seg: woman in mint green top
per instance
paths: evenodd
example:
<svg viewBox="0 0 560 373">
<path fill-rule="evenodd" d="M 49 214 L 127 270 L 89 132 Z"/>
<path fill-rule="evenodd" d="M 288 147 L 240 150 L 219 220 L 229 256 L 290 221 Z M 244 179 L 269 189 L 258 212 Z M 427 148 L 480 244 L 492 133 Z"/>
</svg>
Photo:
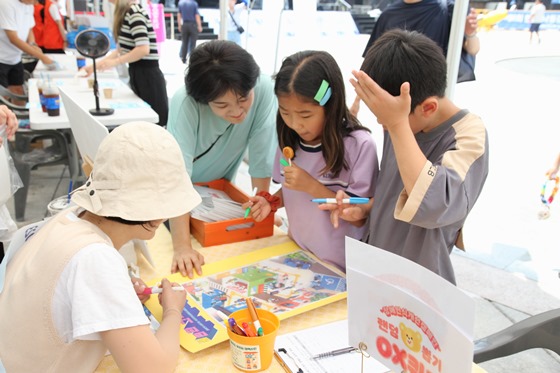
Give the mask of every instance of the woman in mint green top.
<svg viewBox="0 0 560 373">
<path fill-rule="evenodd" d="M 247 149 L 252 187 L 267 192 L 269 188 L 275 151 L 277 146 L 276 129 L 277 102 L 271 78 L 260 74 L 260 70 L 251 54 L 233 42 L 216 40 L 199 45 L 192 53 L 189 59 L 189 66 L 185 80 L 186 89 L 182 88 L 177 91 L 171 101 L 167 128 L 180 145 L 186 166 L 193 182 L 203 182 L 224 178 L 233 181 Z M 190 241 L 189 214 L 169 220 L 174 248 L 174 256 L 171 268 L 172 273 L 179 271 L 186 276 L 192 277 L 194 268 L 201 275 L 201 265 L 205 263 L 202 255 L 193 250 Z"/>
</svg>

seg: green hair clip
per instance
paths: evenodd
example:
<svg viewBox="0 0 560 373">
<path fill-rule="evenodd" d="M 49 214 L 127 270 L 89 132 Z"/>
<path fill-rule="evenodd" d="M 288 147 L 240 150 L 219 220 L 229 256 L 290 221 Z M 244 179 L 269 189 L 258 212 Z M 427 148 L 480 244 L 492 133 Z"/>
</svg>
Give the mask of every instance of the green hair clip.
<svg viewBox="0 0 560 373">
<path fill-rule="evenodd" d="M 321 106 L 324 106 L 330 98 L 332 93 L 330 86 L 329 88 L 329 83 L 325 80 L 323 80 L 314 98 L 314 100 L 318 102 Z"/>
</svg>

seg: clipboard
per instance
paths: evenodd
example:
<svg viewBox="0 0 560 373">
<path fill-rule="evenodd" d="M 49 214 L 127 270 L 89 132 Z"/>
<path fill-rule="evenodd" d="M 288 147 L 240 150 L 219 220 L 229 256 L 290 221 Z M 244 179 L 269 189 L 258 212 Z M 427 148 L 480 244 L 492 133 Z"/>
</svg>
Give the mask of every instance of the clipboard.
<svg viewBox="0 0 560 373">
<path fill-rule="evenodd" d="M 358 351 L 320 359 L 311 358 L 318 354 L 350 346 L 348 336 L 348 319 L 342 320 L 295 332 L 277 336 L 274 354 L 276 359 L 287 373 L 344 373 L 349 372 L 384 373 L 392 371 L 372 357 L 364 357 L 362 372 L 362 353 Z"/>
</svg>

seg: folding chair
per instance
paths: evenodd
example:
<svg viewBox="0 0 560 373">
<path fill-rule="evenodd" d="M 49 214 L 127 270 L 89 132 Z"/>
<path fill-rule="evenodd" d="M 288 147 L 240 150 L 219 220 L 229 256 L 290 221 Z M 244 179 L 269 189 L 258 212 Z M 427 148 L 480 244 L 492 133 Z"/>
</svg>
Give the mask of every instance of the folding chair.
<svg viewBox="0 0 560 373">
<path fill-rule="evenodd" d="M 14 104 L 11 100 L 28 101 L 28 97 L 27 94 L 21 95 L 15 93 L 11 91 L 6 87 L 0 85 L 0 104 L 6 105 L 9 109 L 13 111 L 20 120 L 25 119 L 29 119 L 29 110 L 27 106 Z"/>
<path fill-rule="evenodd" d="M 474 362 L 479 363 L 515 354 L 519 352 L 535 348 L 544 348 L 556 352 L 560 357 L 560 309 L 556 309 L 532 316 L 531 316 L 504 329 L 487 337 L 475 341 L 474 354 Z"/>
<path fill-rule="evenodd" d="M 17 191 L 14 196 L 15 212 L 15 217 L 17 221 L 21 221 L 25 220 L 25 212 L 28 192 L 31 176 L 31 171 L 44 166 L 50 166 L 62 164 L 68 165 L 68 140 L 62 132 L 55 130 L 47 130 L 37 131 L 25 129 L 21 129 L 16 132 L 15 141 L 10 147 L 10 151 L 16 168 L 24 186 Z M 47 147 L 41 148 L 33 147 L 32 144 L 47 140 L 53 143 Z"/>
<path fill-rule="evenodd" d="M 25 218 L 25 212 L 29 183 L 30 183 L 31 171 L 43 166 L 62 164 L 68 165 L 69 156 L 68 149 L 68 140 L 62 132 L 54 130 L 46 130 L 38 131 L 20 128 L 16 133 L 14 142 L 9 145 L 10 152 L 19 175 L 22 180 L 24 186 L 17 191 L 14 196 L 15 217 L 17 221 L 23 221 Z M 26 106 L 13 104 L 9 99 L 14 99 L 28 102 L 28 96 L 16 94 L 12 92 L 5 87 L 0 85 L 0 101 L 11 109 L 20 121 L 29 119 L 29 110 Z M 44 140 L 49 140 L 53 144 L 45 148 L 34 148 L 33 144 Z"/>
</svg>

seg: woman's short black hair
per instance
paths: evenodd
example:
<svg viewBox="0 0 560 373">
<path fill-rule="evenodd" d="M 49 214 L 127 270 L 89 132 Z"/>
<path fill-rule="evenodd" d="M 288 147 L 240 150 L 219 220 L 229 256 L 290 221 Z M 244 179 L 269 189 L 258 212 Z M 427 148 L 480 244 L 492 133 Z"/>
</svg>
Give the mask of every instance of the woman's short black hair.
<svg viewBox="0 0 560 373">
<path fill-rule="evenodd" d="M 215 40 L 201 44 L 193 50 L 189 59 L 189 65 L 185 79 L 187 93 L 197 102 L 206 104 L 231 91 L 243 97 L 248 95 L 255 86 L 260 73 L 260 69 L 252 55 L 234 42 L 221 40 Z"/>
</svg>

